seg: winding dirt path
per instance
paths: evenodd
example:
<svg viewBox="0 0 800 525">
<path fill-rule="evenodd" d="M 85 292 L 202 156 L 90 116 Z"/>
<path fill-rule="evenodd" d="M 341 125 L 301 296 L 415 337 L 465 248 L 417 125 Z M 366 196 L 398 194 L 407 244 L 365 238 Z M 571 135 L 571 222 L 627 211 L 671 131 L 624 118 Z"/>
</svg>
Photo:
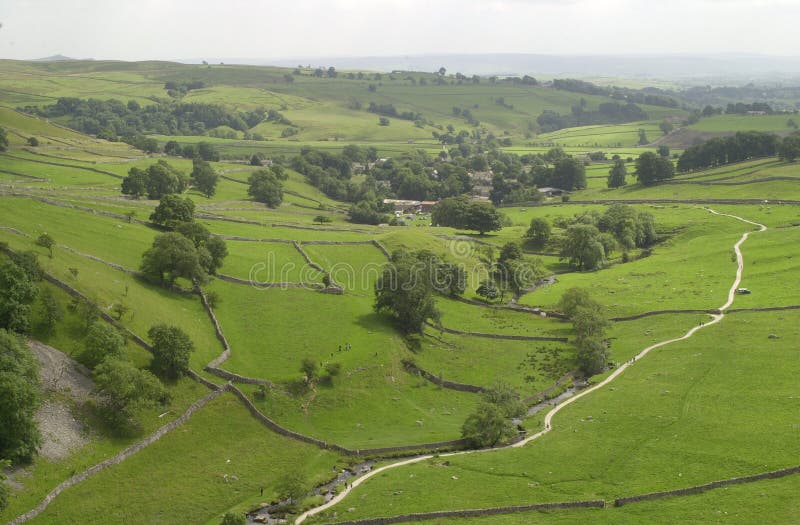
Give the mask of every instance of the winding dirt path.
<svg viewBox="0 0 800 525">
<path fill-rule="evenodd" d="M 744 266 L 744 261 L 740 247 L 748 238 L 751 232 L 745 232 L 734 247 L 737 259 L 737 270 L 735 279 L 729 290 L 726 302 L 719 308 L 720 314 L 709 314 L 713 320 L 691 328 L 684 336 L 659 342 L 644 349 L 631 359 L 619 367 L 604 380 L 557 405 L 545 415 L 544 429 L 520 441 L 504 447 L 476 450 L 462 451 L 440 454 L 439 457 L 488 452 L 499 450 L 522 447 L 551 431 L 553 417 L 564 408 L 587 395 L 605 386 L 614 380 L 636 361 L 642 358 L 653 350 L 691 337 L 700 330 L 720 322 L 724 317 L 724 311 L 732 305 L 737 289 L 741 282 Z M 373 470 L 354 481 L 335 497 L 328 502 L 318 507 L 306 511 L 297 518 L 294 523 L 298 525 L 310 517 L 330 508 L 344 500 L 350 491 L 372 477 L 387 470 L 423 461 L 432 458 L 433 454 L 429 454 L 389 464 Z M 720 213 L 710 208 L 705 209 L 713 214 L 728 217 L 759 227 L 759 232 L 767 231 L 767 226 L 733 215 Z"/>
</svg>

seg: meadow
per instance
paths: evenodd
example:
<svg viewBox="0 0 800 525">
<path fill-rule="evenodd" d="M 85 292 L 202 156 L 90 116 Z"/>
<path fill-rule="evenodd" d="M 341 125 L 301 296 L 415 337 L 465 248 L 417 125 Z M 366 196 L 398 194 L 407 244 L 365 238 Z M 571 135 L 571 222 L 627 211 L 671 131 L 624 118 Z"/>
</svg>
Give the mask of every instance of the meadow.
<svg viewBox="0 0 800 525">
<path fill-rule="evenodd" d="M 336 153 L 349 143 L 376 147 L 382 157 L 421 148 L 434 156 L 443 148 L 431 135 L 440 128 L 473 129 L 453 108 L 469 109 L 484 130 L 513 141 L 503 149 L 519 154 L 544 152 L 555 142 L 576 155 L 598 150 L 628 158 L 653 148 L 636 147 L 640 127 L 651 141 L 660 138 L 659 121 L 685 111 L 643 106 L 651 120 L 618 125 L 585 126 L 538 135 L 530 128 L 543 108 L 567 114 L 582 95 L 543 87 L 484 82 L 437 86 L 427 72 L 351 80 L 312 77 L 307 69 L 287 82 L 291 69 L 226 66 L 201 67 L 157 62 L 129 63 L 81 62 L 38 64 L 0 60 L 0 125 L 9 131 L 10 149 L 0 157 L 0 239 L 15 251 L 34 250 L 45 272 L 71 285 L 108 312 L 116 302 L 130 307 L 119 323 L 143 338 L 151 326 L 164 321 L 182 327 L 195 344 L 189 368 L 218 386 L 228 381 L 202 370 L 224 350 L 199 297 L 150 284 L 107 263 L 135 271 L 159 229 L 145 222 L 158 202 L 121 196 L 121 176 L 159 160 L 122 143 L 96 139 L 10 109 L 24 104 L 45 105 L 62 96 L 117 98 L 147 105 L 166 100 L 166 81 L 203 80 L 207 86 L 188 92 L 183 101 L 212 102 L 242 111 L 261 107 L 281 111 L 299 130 L 293 138 L 280 137 L 285 126 L 264 122 L 255 128 L 267 140 L 222 139 L 206 136 L 154 136 L 160 144 L 212 142 L 224 156 L 213 168 L 224 174 L 212 199 L 191 190 L 198 222 L 226 240 L 229 253 L 219 273 L 245 281 L 309 283 L 315 287 L 266 288 L 214 278 L 202 290 L 217 295 L 213 309 L 232 351 L 221 369 L 274 384 L 264 389 L 234 380 L 259 411 L 287 429 L 351 449 L 416 445 L 459 439 L 464 420 L 480 404 L 481 395 L 444 388 L 406 370 L 408 361 L 443 380 L 487 387 L 504 381 L 525 397 L 547 388 L 576 366 L 575 334 L 569 321 L 505 308 L 508 296 L 491 307 L 437 296 L 442 328 L 430 325 L 420 338 L 405 338 L 388 316 L 374 312 L 373 282 L 388 260 L 372 240 L 389 250 L 425 250 L 474 270 L 464 297 L 474 301 L 487 249 L 522 240 L 532 218 L 565 219 L 590 211 L 603 212 L 611 200 L 640 200 L 636 207 L 654 215 L 660 238 L 647 257 L 634 250 L 628 263 L 615 251 L 602 271 L 575 272 L 559 259 L 556 241 L 524 257 L 539 261 L 554 283 L 520 295 L 519 305 L 553 311 L 568 288 L 587 287 L 607 318 L 632 316 L 655 310 L 714 310 L 724 303 L 737 269 L 732 246 L 753 225 L 710 213 L 692 199 L 757 199 L 757 204 L 710 204 L 714 209 L 768 225 L 745 242 L 743 285 L 754 293 L 736 296 L 731 314 L 687 340 L 660 348 L 626 370 L 613 383 L 576 401 L 553 418 L 552 431 L 522 448 L 434 458 L 372 477 L 315 523 L 426 511 L 628 496 L 787 467 L 800 455 L 796 418 L 800 313 L 796 310 L 758 312 L 734 310 L 797 305 L 800 209 L 775 200 L 798 200 L 798 165 L 772 158 L 679 175 L 670 183 L 645 188 L 635 183 L 631 164 L 626 188 L 606 189 L 607 161 L 587 165 L 588 189 L 570 195 L 570 201 L 502 208 L 506 227 L 486 235 L 416 221 L 408 227 L 358 225 L 347 222 L 348 203 L 333 200 L 288 169 L 283 205 L 269 209 L 248 197 L 249 155 L 292 155 L 309 146 Z M 274 498 L 282 475 L 301 470 L 306 491 L 352 460 L 267 430 L 231 393 L 224 393 L 158 442 L 56 497 L 35 523 L 218 523 L 224 511 L 244 512 Z M 797 476 L 613 509 L 554 511 L 458 521 L 470 523 L 672 523 L 680 521 L 755 523 L 765 515 L 774 523 L 788 523 L 797 513 Z M 36 506 L 55 485 L 155 431 L 210 391 L 185 378 L 169 387 L 171 404 L 140 413 L 141 434 L 124 438 L 112 435 L 89 411 L 75 412 L 87 424 L 89 443 L 62 461 L 39 458 L 16 475 L 9 507 L 0 513 L 2 523 Z M 610 369 L 588 380 L 595 384 L 650 344 L 679 336 L 711 319 L 706 313 L 672 313 L 609 323 Z M 35 303 L 33 337 L 82 360 L 83 320 L 67 308 L 68 296 L 48 283 L 39 284 L 54 292 L 66 315 L 51 334 L 43 327 L 41 303 Z M 782 132 L 780 118 L 702 118 L 694 131 L 726 134 L 743 128 Z M 363 109 L 371 101 L 425 114 L 425 125 L 393 117 L 389 126 L 377 126 L 378 116 Z M 318 292 L 324 274 L 310 267 L 294 243 L 345 289 L 342 295 Z M 148 367 L 151 355 L 128 340 L 125 352 L 138 367 Z M 312 386 L 303 381 L 302 360 L 315 362 L 320 377 Z M 542 430 L 544 410 L 520 422 L 530 434 Z M 34 239 L 46 231 L 57 241 L 52 258 Z M 188 174 L 190 160 L 170 158 L 168 162 Z M 586 95 L 587 107 L 594 110 L 606 98 Z M 536 337 L 567 338 L 568 342 L 532 340 Z M 331 218 L 330 224 L 315 224 L 318 214 Z M 325 371 L 330 364 L 341 366 L 337 375 Z M 40 139 L 37 148 L 26 145 L 30 136 Z"/>
</svg>

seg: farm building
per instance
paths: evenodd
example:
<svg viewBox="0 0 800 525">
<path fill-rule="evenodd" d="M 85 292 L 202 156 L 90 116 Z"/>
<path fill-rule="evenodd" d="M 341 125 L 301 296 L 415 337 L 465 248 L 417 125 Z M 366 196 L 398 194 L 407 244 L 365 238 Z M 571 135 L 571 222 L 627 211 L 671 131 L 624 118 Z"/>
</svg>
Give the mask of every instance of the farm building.
<svg viewBox="0 0 800 525">
<path fill-rule="evenodd" d="M 540 193 L 547 197 L 553 197 L 560 196 L 567 193 L 565 190 L 557 188 L 551 187 L 543 187 L 536 190 Z"/>
</svg>

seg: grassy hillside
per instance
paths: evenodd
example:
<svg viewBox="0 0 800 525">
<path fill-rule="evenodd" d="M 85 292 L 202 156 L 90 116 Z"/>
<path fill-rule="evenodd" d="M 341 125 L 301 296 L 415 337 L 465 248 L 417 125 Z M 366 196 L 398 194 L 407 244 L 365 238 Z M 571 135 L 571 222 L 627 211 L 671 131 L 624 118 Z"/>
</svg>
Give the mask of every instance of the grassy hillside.
<svg viewBox="0 0 800 525">
<path fill-rule="evenodd" d="M 668 309 L 678 312 L 610 322 L 608 369 L 587 380 L 596 385 L 648 346 L 705 326 L 693 338 L 653 350 L 605 387 L 577 400 L 553 418 L 551 432 L 521 448 L 430 459 L 370 478 L 317 522 L 395 515 L 419 511 L 626 496 L 792 466 L 800 453 L 796 436 L 799 310 L 754 312 L 752 308 L 797 307 L 800 207 L 773 201 L 800 200 L 798 164 L 767 158 L 678 176 L 668 183 L 647 187 L 635 183 L 630 161 L 627 187 L 607 189 L 608 162 L 587 165 L 588 188 L 546 203 L 502 208 L 504 228 L 483 235 L 415 220 L 413 226 L 370 226 L 347 222 L 348 203 L 333 200 L 288 169 L 282 205 L 270 209 L 248 196 L 246 180 L 256 168 L 240 161 L 256 151 L 272 157 L 309 146 L 336 152 L 350 142 L 375 146 L 382 157 L 420 148 L 435 156 L 442 148 L 430 135 L 438 126 L 474 130 L 452 107 L 468 109 L 486 130 L 513 141 L 505 150 L 519 154 L 542 152 L 558 143 L 574 154 L 595 151 L 635 158 L 640 127 L 652 142 L 660 137 L 659 122 L 674 112 L 644 107 L 650 120 L 620 125 L 583 126 L 538 136 L 528 127 L 544 108 L 565 113 L 583 97 L 553 88 L 488 82 L 436 85 L 436 76 L 422 73 L 358 77 L 316 78 L 311 71 L 259 67 L 103 62 L 26 63 L 0 60 L 0 125 L 9 131 L 10 149 L 0 155 L 0 241 L 15 251 L 33 250 L 45 272 L 82 292 L 106 312 L 119 302 L 130 308 L 119 323 L 140 337 L 161 321 L 180 326 L 196 345 L 189 367 L 218 386 L 228 381 L 203 369 L 224 351 L 209 315 L 188 281 L 178 280 L 186 294 L 152 284 L 137 276 L 142 254 L 162 230 L 147 222 L 158 202 L 121 195 L 120 182 L 132 167 L 145 168 L 164 157 L 90 137 L 15 111 L 15 106 L 47 104 L 61 96 L 132 99 L 145 106 L 169 99 L 164 83 L 202 81 L 206 86 L 189 91 L 182 100 L 219 103 L 231 109 L 275 108 L 296 125 L 297 136 L 280 137 L 285 125 L 261 123 L 254 128 L 268 140 L 158 135 L 159 144 L 213 142 L 227 159 L 211 165 L 222 177 L 213 198 L 189 189 L 197 221 L 226 240 L 229 253 L 217 277 L 203 285 L 231 352 L 217 367 L 242 377 L 232 379 L 259 412 L 288 430 L 354 451 L 458 440 L 464 421 L 482 401 L 479 393 L 440 386 L 431 378 L 486 388 L 504 381 L 525 398 L 548 388 L 556 398 L 536 408 L 518 424 L 532 434 L 543 429 L 545 412 L 582 385 L 554 382 L 578 366 L 572 323 L 551 315 L 568 288 L 586 287 L 609 319 Z M 286 473 L 302 472 L 305 494 L 348 464 L 362 461 L 269 430 L 233 395 L 226 392 L 157 443 L 58 496 L 35 522 L 217 523 L 225 511 L 245 512 L 274 499 Z M 729 512 L 731 523 L 761 523 L 765 514 L 787 523 L 797 513 L 795 477 L 617 509 L 551 512 L 468 521 L 492 523 L 524 523 L 725 521 L 718 512 Z M 374 312 L 374 282 L 389 261 L 373 240 L 390 250 L 425 250 L 471 271 L 462 300 L 435 296 L 441 320 L 418 337 L 406 337 L 388 315 Z M 210 392 L 207 387 L 185 378 L 169 387 L 171 404 L 141 412 L 142 433 L 126 439 L 112 436 L 90 411 L 74 412 L 87 426 L 90 443 L 59 462 L 40 458 L 15 476 L 3 523 L 36 506 L 54 486 L 149 434 Z M 660 240 L 648 250 L 612 251 L 602 270 L 578 273 L 558 256 L 565 223 L 581 212 L 605 213 L 609 201 L 637 201 L 636 209 L 653 215 Z M 554 237 L 542 248 L 525 244 L 527 261 L 540 260 L 548 284 L 487 304 L 475 292 L 488 273 L 488 252 L 523 238 L 533 217 L 555 224 Z M 83 320 L 67 308 L 68 296 L 43 283 L 67 312 L 52 334 L 43 329 L 41 303 L 34 304 L 34 336 L 80 360 L 84 345 Z M 754 293 L 736 296 L 730 314 L 712 327 L 702 312 L 724 304 L 738 267 L 732 247 L 746 231 L 742 284 Z M 365 109 L 371 101 L 424 115 L 428 124 L 393 118 L 387 127 Z M 731 133 L 745 124 L 730 117 L 703 119 L 695 133 Z M 151 355 L 129 341 L 125 350 L 138 367 L 148 367 Z M 742 221 L 709 213 L 706 206 L 769 226 L 765 233 Z M 52 256 L 34 240 L 45 231 L 57 241 Z M 320 266 L 345 293 L 320 293 L 324 275 Z M 316 366 L 317 380 L 305 380 L 304 358 Z M 710 199 L 745 199 L 756 204 L 707 204 Z M 168 158 L 184 174 L 192 169 L 191 160 Z M 584 95 L 589 110 L 608 99 Z M 778 131 L 779 119 L 762 120 L 763 128 Z M 412 362 L 428 375 L 408 372 Z M 407 448 L 384 455 L 411 455 Z M 318 214 L 331 222 L 316 224 Z"/>
</svg>

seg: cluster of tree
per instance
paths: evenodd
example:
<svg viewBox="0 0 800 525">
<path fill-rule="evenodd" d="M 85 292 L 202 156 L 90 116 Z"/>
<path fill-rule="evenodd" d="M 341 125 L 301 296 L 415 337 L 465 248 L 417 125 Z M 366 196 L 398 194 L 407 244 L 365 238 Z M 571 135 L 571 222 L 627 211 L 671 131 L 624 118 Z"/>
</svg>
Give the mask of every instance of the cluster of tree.
<svg viewBox="0 0 800 525">
<path fill-rule="evenodd" d="M 0 328 L 0 401 L 0 422 L 0 457 L 16 463 L 30 461 L 34 456 L 41 441 L 41 437 L 34 417 L 41 400 L 38 361 L 24 343 L 20 336 L 4 328 Z M 0 482 L 0 511 L 3 507 L 5 498 L 7 494 L 5 484 Z"/>
<path fill-rule="evenodd" d="M 159 199 L 167 195 L 182 193 L 190 184 L 207 197 L 214 196 L 219 178 L 218 175 L 208 162 L 200 159 L 193 159 L 193 169 L 188 180 L 183 174 L 163 159 L 145 169 L 134 167 L 130 169 L 128 174 L 123 180 L 121 186 L 121 192 L 137 199 L 145 195 L 150 199 Z"/>
<path fill-rule="evenodd" d="M 560 258 L 579 270 L 593 270 L 601 267 L 609 255 L 619 248 L 623 249 L 623 256 L 629 250 L 636 248 L 646 248 L 653 245 L 658 239 L 655 222 L 651 214 L 623 204 L 613 204 L 602 215 L 595 211 L 581 213 L 573 217 L 573 219 L 559 224 L 567 229 L 561 242 Z"/>
<path fill-rule="evenodd" d="M 187 181 L 183 173 L 179 171 L 163 159 L 145 169 L 134 167 L 129 170 L 128 175 L 122 180 L 121 192 L 126 195 L 130 195 L 137 199 L 145 195 L 150 199 L 159 199 L 165 195 L 177 193 L 181 193 L 186 189 Z"/>
<path fill-rule="evenodd" d="M 447 162 L 441 157 L 433 157 L 421 151 L 406 153 L 378 164 L 371 169 L 369 175 L 377 183 L 381 181 L 388 184 L 388 193 L 396 198 L 416 200 L 435 200 L 465 193 L 471 189 L 471 183 L 468 171 L 471 166 L 468 161 L 461 162 L 455 159 L 451 162 Z"/>
<path fill-rule="evenodd" d="M 19 333 L 26 333 L 30 328 L 31 305 L 40 293 L 37 283 L 41 278 L 41 273 L 35 252 L 24 252 L 0 261 L 0 328 Z"/>
<path fill-rule="evenodd" d="M 489 265 L 489 277 L 480 283 L 476 291 L 478 295 L 490 301 L 498 299 L 502 302 L 506 293 L 511 292 L 514 296 L 518 296 L 525 290 L 532 286 L 543 277 L 544 273 L 542 262 L 538 259 L 526 259 L 523 255 L 522 248 L 518 243 L 509 242 L 502 247 L 496 261 L 492 260 Z"/>
<path fill-rule="evenodd" d="M 778 151 L 781 142 L 780 138 L 773 134 L 754 131 L 738 132 L 734 135 L 729 137 L 716 137 L 708 140 L 698 145 L 687 148 L 679 157 L 677 165 L 679 171 L 687 171 L 706 168 L 746 160 L 750 158 L 775 155 Z"/>
<path fill-rule="evenodd" d="M 652 152 L 644 152 L 636 160 L 636 176 L 638 181 L 644 185 L 649 185 L 664 180 L 673 178 L 675 174 L 675 166 L 669 158 Z"/>
<path fill-rule="evenodd" d="M 412 252 L 399 250 L 392 253 L 389 264 L 384 269 L 375 284 L 375 312 L 392 314 L 402 331 L 408 334 L 423 333 L 424 323 L 429 319 L 438 322 L 440 318 L 440 313 L 435 304 L 434 294 L 450 297 L 454 297 L 463 294 L 466 286 L 466 275 L 464 269 L 457 264 L 446 262 L 427 250 Z"/>
<path fill-rule="evenodd" d="M 150 219 L 174 231 L 156 236 L 151 247 L 143 253 L 140 269 L 146 278 L 166 286 L 172 286 L 178 278 L 184 278 L 194 282 L 206 282 L 208 274 L 213 275 L 221 267 L 228 252 L 224 240 L 211 234 L 205 226 L 194 221 L 192 215 L 195 206 L 189 198 L 182 199 L 174 194 L 163 197 Z"/>
<path fill-rule="evenodd" d="M 192 341 L 180 328 L 162 324 L 151 327 L 148 333 L 152 343 L 151 348 L 153 356 L 149 370 L 137 368 L 130 360 L 125 351 L 125 339 L 116 328 L 101 321 L 94 321 L 89 327 L 85 340 L 85 349 L 80 359 L 94 371 L 95 388 L 101 399 L 101 413 L 115 431 L 124 433 L 136 430 L 139 426 L 135 416 L 138 411 L 165 403 L 169 400 L 169 395 L 159 379 L 172 381 L 184 375 L 188 369 L 189 357 L 194 348 Z"/>
<path fill-rule="evenodd" d="M 576 358 L 579 369 L 587 377 L 597 374 L 605 369 L 609 358 L 608 345 L 605 339 L 605 332 L 609 322 L 605 319 L 601 305 L 592 299 L 587 289 L 577 288 L 571 288 L 564 293 L 559 303 L 559 309 L 569 317 L 572 322 L 576 335 Z"/>
<path fill-rule="evenodd" d="M 420 113 L 409 111 L 400 112 L 391 104 L 378 104 L 374 102 L 370 102 L 367 111 L 385 116 L 414 121 L 420 120 L 420 121 L 424 120 L 424 116 Z"/>
<path fill-rule="evenodd" d="M 462 426 L 462 438 L 466 439 L 470 447 L 477 448 L 494 446 L 516 436 L 517 430 L 511 419 L 521 417 L 525 414 L 526 408 L 519 395 L 511 386 L 505 383 L 499 382 L 482 394 L 482 398 L 474 413 L 469 415 Z"/>
<path fill-rule="evenodd" d="M 30 327 L 31 305 L 39 295 L 38 280 L 42 279 L 36 256 L 32 251 L 11 255 L 0 262 L 0 422 L 0 458 L 16 463 L 31 461 L 42 440 L 34 417 L 41 400 L 38 362 L 19 334 L 27 331 Z M 8 487 L 0 479 L 0 511 L 7 503 Z M 0 461 L 0 468 L 8 465 L 5 461 Z"/>
<path fill-rule="evenodd" d="M 800 157 L 800 133 L 795 132 L 790 135 L 783 138 L 778 148 L 778 153 L 781 158 L 787 161 L 791 162 Z"/>
<path fill-rule="evenodd" d="M 213 168 L 207 161 L 200 159 L 194 159 L 192 172 L 190 174 L 190 179 L 192 182 L 192 186 L 209 198 L 213 196 L 216 192 L 216 186 L 220 177 Z"/>
<path fill-rule="evenodd" d="M 286 180 L 288 176 L 282 166 L 274 164 L 268 168 L 256 171 L 251 174 L 248 180 L 248 194 L 257 201 L 263 203 L 272 208 L 276 208 L 281 204 L 283 196 L 283 190 L 281 181 Z"/>
<path fill-rule="evenodd" d="M 530 155 L 514 158 L 515 162 L 506 169 L 495 170 L 497 163 L 492 164 L 494 176 L 492 180 L 492 189 L 490 193 L 490 200 L 496 205 L 541 200 L 544 196 L 535 191 L 537 187 L 553 186 L 568 191 L 585 188 L 587 184 L 584 162 L 567 154 L 560 148 L 553 148 L 544 154 Z M 520 169 L 526 165 L 531 167 L 528 169 Z"/>
<path fill-rule="evenodd" d="M 554 79 L 552 85 L 555 89 L 591 95 L 607 96 L 619 100 L 624 100 L 629 103 L 638 104 L 644 104 L 665 107 L 676 108 L 680 105 L 670 92 L 661 89 L 649 87 L 641 90 L 616 86 L 610 87 L 604 87 L 585 81 L 574 79 Z"/>
<path fill-rule="evenodd" d="M 508 83 L 526 85 L 531 86 L 535 86 L 540 85 L 536 78 L 525 74 L 522 78 L 514 76 L 512 77 L 507 77 L 503 78 L 503 81 Z"/>
<path fill-rule="evenodd" d="M 627 183 L 626 176 L 627 178 L 627 169 L 624 160 L 617 155 L 614 155 L 612 167 L 610 168 L 607 180 L 607 186 L 610 188 L 617 188 L 625 186 Z"/>
<path fill-rule="evenodd" d="M 174 98 L 180 98 L 192 90 L 201 89 L 207 86 L 204 82 L 199 80 L 187 81 L 169 81 L 165 82 L 164 89 L 167 91 L 168 95 Z"/>
<path fill-rule="evenodd" d="M 609 94 L 607 90 L 590 82 L 576 79 L 553 79 L 552 86 L 556 89 L 572 92 L 593 95 L 604 95 Z"/>
<path fill-rule="evenodd" d="M 333 385 L 334 378 L 340 375 L 342 368 L 341 363 L 333 362 L 329 362 L 320 366 L 314 358 L 306 357 L 301 362 L 300 371 L 302 374 L 300 381 L 292 386 L 292 391 L 297 394 L 301 394 L 313 389 L 317 384 L 321 384 L 329 386 Z"/>
<path fill-rule="evenodd" d="M 134 100 L 125 103 L 115 99 L 105 100 L 64 97 L 58 99 L 56 103 L 40 107 L 32 105 L 21 109 L 25 112 L 48 118 L 65 119 L 68 126 L 79 131 L 110 140 L 116 140 L 120 137 L 148 134 L 179 135 L 204 135 L 207 130 L 221 126 L 226 126 L 238 131 L 246 131 L 265 119 L 265 113 L 263 109 L 246 112 L 232 112 L 217 104 L 171 102 L 142 106 Z"/>
<path fill-rule="evenodd" d="M 188 144 L 181 146 L 177 141 L 171 140 L 165 144 L 163 151 L 166 155 L 177 157 L 182 157 L 190 159 L 199 159 L 208 162 L 215 162 L 220 160 L 219 154 L 215 147 L 210 143 L 202 141 L 195 144 Z M 153 151 L 149 151 L 140 145 L 132 144 L 139 149 L 151 153 L 157 151 L 157 142 L 156 147 Z M 145 139 L 145 141 L 150 141 L 155 139 Z"/>
<path fill-rule="evenodd" d="M 461 117 L 465 119 L 467 123 L 473 126 L 478 126 L 480 123 L 473 115 L 470 109 L 466 108 L 462 108 L 455 106 L 452 109 L 453 115 L 457 117 Z M 434 136 L 434 138 L 440 138 L 438 137 Z"/>
<path fill-rule="evenodd" d="M 773 114 L 773 109 L 769 104 L 764 102 L 754 102 L 749 104 L 740 102 L 732 103 L 727 104 L 725 112 L 727 114 L 746 114 L 750 112 L 763 112 L 767 114 Z"/>
<path fill-rule="evenodd" d="M 3 152 L 7 150 L 9 144 L 6 132 L 4 128 L 0 127 L 0 152 Z"/>
<path fill-rule="evenodd" d="M 484 202 L 471 202 L 464 196 L 445 198 L 433 207 L 432 214 L 432 223 L 436 225 L 477 231 L 482 235 L 490 231 L 496 231 L 502 229 L 502 217 L 492 204 Z"/>
<path fill-rule="evenodd" d="M 585 102 L 582 98 L 582 103 L 572 107 L 571 115 L 564 115 L 552 110 L 545 110 L 536 118 L 542 132 L 550 132 L 565 128 L 585 125 L 621 123 L 640 121 L 649 119 L 647 113 L 634 103 L 606 102 L 599 104 L 597 111 L 587 110 Z"/>
</svg>

